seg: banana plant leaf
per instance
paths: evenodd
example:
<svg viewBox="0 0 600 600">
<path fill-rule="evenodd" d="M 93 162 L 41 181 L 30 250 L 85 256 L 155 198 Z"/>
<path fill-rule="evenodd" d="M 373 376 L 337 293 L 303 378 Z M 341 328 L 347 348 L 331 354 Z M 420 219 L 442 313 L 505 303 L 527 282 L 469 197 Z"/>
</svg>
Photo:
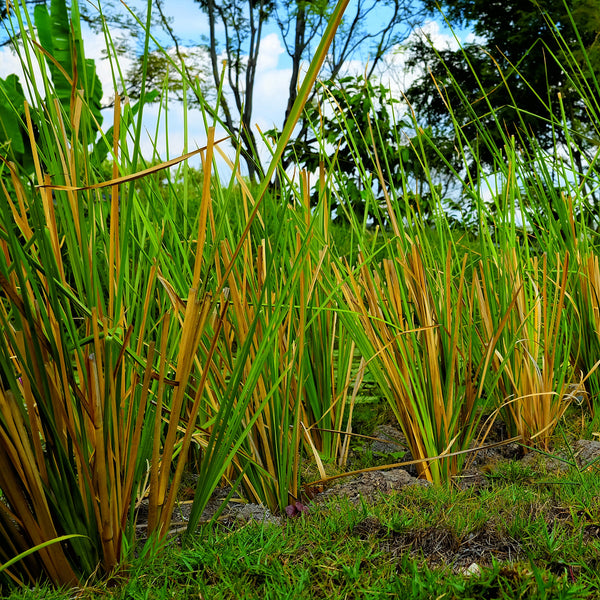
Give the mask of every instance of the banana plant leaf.
<svg viewBox="0 0 600 600">
<path fill-rule="evenodd" d="M 65 0 L 52 0 L 50 4 L 50 12 L 45 4 L 36 5 L 34 11 L 34 19 L 41 45 L 46 52 L 46 60 L 51 74 L 54 87 L 54 92 L 67 114 L 69 114 L 74 90 L 83 90 L 85 99 L 98 126 L 102 123 L 101 105 L 102 97 L 102 88 L 100 80 L 97 74 L 94 59 L 85 59 L 83 49 L 83 41 L 78 29 L 71 28 L 69 16 Z M 94 123 L 91 128 L 96 128 Z"/>
</svg>

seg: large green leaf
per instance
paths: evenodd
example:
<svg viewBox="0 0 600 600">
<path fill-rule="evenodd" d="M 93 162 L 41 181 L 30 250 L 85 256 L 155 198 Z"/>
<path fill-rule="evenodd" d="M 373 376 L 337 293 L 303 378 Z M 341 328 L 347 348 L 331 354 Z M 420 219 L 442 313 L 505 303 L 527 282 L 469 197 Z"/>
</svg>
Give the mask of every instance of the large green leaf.
<svg viewBox="0 0 600 600">
<path fill-rule="evenodd" d="M 50 12 L 45 4 L 36 5 L 34 11 L 34 18 L 40 42 L 43 48 L 48 53 L 47 62 L 54 87 L 54 93 L 67 113 L 70 111 L 73 84 L 78 90 L 83 89 L 85 99 L 99 126 L 102 122 L 101 108 L 102 92 L 102 86 L 96 72 L 94 60 L 84 58 L 83 47 L 83 41 L 70 26 L 69 16 L 65 0 L 52 0 L 50 6 Z"/>
<path fill-rule="evenodd" d="M 27 137 L 27 133 L 23 126 L 23 119 L 25 96 L 18 75 L 12 74 L 5 79 L 0 79 L 0 152 L 26 171 L 32 168 L 33 164 L 32 155 Z"/>
<path fill-rule="evenodd" d="M 12 151 L 16 155 L 21 154 L 25 151 L 25 147 L 19 114 L 22 110 L 23 104 L 25 99 L 22 87 L 17 76 L 12 74 L 4 80 L 0 78 L 0 144 L 9 143 Z"/>
</svg>

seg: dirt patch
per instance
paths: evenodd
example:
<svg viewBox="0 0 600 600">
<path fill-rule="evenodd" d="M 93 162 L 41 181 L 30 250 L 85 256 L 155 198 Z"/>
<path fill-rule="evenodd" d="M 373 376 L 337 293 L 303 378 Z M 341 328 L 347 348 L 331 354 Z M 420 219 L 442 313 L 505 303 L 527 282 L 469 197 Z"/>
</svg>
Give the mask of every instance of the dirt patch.
<svg viewBox="0 0 600 600">
<path fill-rule="evenodd" d="M 582 538 L 584 543 L 597 542 L 600 538 L 600 525 L 595 523 L 591 523 L 585 525 L 583 529 L 583 536 Z"/>
<path fill-rule="evenodd" d="M 388 539 L 382 540 L 381 545 L 382 550 L 389 552 L 394 558 L 399 558 L 407 553 L 412 557 L 425 560 L 429 566 L 449 566 L 455 571 L 462 571 L 476 563 L 479 567 L 491 565 L 493 560 L 510 561 L 515 560 L 521 556 L 521 544 L 516 540 L 502 534 L 492 527 L 470 533 L 463 538 L 459 538 L 452 529 L 442 526 L 433 526 L 428 528 L 414 529 L 392 533 Z"/>
<path fill-rule="evenodd" d="M 522 549 L 519 541 L 499 531 L 491 522 L 484 527 L 460 537 L 448 526 L 434 526 L 394 531 L 383 524 L 376 517 L 367 517 L 359 522 L 351 529 L 350 534 L 363 541 L 378 539 L 380 549 L 395 559 L 399 559 L 407 554 L 412 558 L 424 560 L 429 566 L 450 566 L 454 572 L 465 572 L 475 564 L 478 568 L 491 565 L 494 560 L 510 562 L 523 557 Z"/>
<path fill-rule="evenodd" d="M 362 500 L 369 502 L 376 501 L 380 494 L 402 489 L 409 486 L 430 486 L 429 482 L 416 478 L 403 469 L 397 468 L 395 469 L 383 470 L 367 472 L 351 478 L 341 480 L 338 484 L 326 490 L 314 498 L 313 502 L 317 504 L 327 501 L 334 497 L 340 498 L 344 497 L 356 504 Z"/>
<path fill-rule="evenodd" d="M 377 538 L 384 537 L 388 534 L 388 528 L 383 525 L 376 517 L 367 517 L 354 526 L 351 531 L 351 535 L 365 541 L 373 537 Z"/>
</svg>

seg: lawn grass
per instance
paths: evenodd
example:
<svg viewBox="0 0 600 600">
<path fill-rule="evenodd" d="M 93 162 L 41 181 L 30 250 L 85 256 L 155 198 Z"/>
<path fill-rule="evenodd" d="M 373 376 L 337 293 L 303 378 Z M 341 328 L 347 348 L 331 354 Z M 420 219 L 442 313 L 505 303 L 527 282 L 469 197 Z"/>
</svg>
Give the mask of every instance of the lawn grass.
<svg viewBox="0 0 600 600">
<path fill-rule="evenodd" d="M 488 472 L 487 485 L 477 490 L 415 486 L 380 497 L 375 503 L 352 503 L 344 498 L 333 498 L 296 518 L 286 519 L 282 525 L 226 522 L 213 527 L 203 526 L 185 548 L 173 537 L 159 555 L 133 558 L 128 569 L 116 577 L 79 590 L 58 591 L 47 586 L 12 593 L 9 599 L 53 599 L 110 597 L 115 599 L 218 598 L 340 598 L 596 598 L 600 592 L 600 525 L 596 517 L 600 503 L 600 482 L 597 471 L 570 471 L 557 475 L 513 461 L 501 462 Z"/>
<path fill-rule="evenodd" d="M 479 468 L 485 479 L 478 487 L 461 487 L 461 476 L 445 486 L 417 485 L 386 493 L 376 493 L 371 501 L 335 495 L 309 504 L 309 511 L 292 518 L 282 518 L 281 524 L 236 521 L 230 516 L 214 524 L 203 524 L 186 540 L 172 535 L 158 552 L 140 544 L 131 551 L 124 567 L 111 577 L 104 577 L 80 588 L 61 590 L 47 584 L 14 590 L 8 600 L 65 600 L 75 598 L 153 599 L 324 598 L 333 599 L 374 598 L 487 598 L 510 599 L 597 598 L 600 591 L 600 484 L 598 463 L 575 467 L 555 461 L 544 462 L 542 452 L 537 461 L 495 459 Z M 579 409 L 570 408 L 553 439 L 555 454 L 569 458 L 569 449 L 587 426 Z M 371 419 L 361 414 L 362 432 L 389 417 L 385 404 L 369 403 Z M 352 466 L 368 466 L 369 457 L 356 443 Z"/>
</svg>

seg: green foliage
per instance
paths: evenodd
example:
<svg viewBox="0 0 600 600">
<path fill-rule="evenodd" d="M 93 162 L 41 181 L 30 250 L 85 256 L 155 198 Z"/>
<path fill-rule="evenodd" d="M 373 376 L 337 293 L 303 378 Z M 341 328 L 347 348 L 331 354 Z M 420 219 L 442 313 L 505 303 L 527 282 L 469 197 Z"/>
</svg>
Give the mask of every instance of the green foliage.
<svg viewBox="0 0 600 600">
<path fill-rule="evenodd" d="M 457 49 L 435 50 L 428 40 L 422 39 L 413 45 L 409 64 L 423 69 L 423 76 L 414 83 L 407 92 L 407 96 L 422 121 L 436 127 L 441 135 L 451 135 L 455 123 L 460 126 L 462 134 L 471 141 L 471 151 L 461 166 L 462 157 L 456 157 L 455 165 L 476 169 L 478 165 L 495 166 L 494 149 L 503 147 L 506 135 L 515 137 L 520 148 L 532 152 L 531 141 L 545 149 L 566 143 L 565 129 L 553 127 L 553 119 L 562 120 L 562 111 L 581 152 L 580 161 L 592 156 L 595 135 L 580 94 L 581 87 L 564 68 L 566 55 L 575 56 L 587 72 L 586 60 L 596 61 L 599 7 L 598 0 L 571 1 L 551 0 L 540 2 L 488 2 L 484 0 L 449 0 L 441 3 L 441 8 L 450 24 L 471 25 L 480 38 Z M 598 64 L 591 62 L 586 78 L 590 79 Z"/>
<path fill-rule="evenodd" d="M 185 542 L 196 542 L 196 528 L 215 488 L 225 481 L 280 512 L 301 498 L 301 462 L 309 458 L 326 482 L 325 463 L 346 461 L 355 397 L 366 365 L 403 429 L 421 476 L 440 484 L 459 474 L 470 446 L 488 430 L 479 426 L 493 400 L 502 408 L 509 425 L 522 438 L 549 448 L 550 433 L 579 383 L 592 383 L 598 345 L 598 248 L 584 211 L 599 180 L 595 163 L 577 163 L 585 144 L 563 106 L 559 117 L 549 110 L 554 157 L 567 146 L 566 167 L 554 164 L 533 130 L 521 130 L 515 139 L 505 129 L 500 108 L 478 116 L 477 108 L 465 103 L 466 124 L 449 105 L 453 147 L 468 172 L 455 165 L 448 146 L 436 144 L 436 130 L 400 119 L 385 87 L 359 78 L 322 86 L 325 102 L 308 107 L 315 131 L 314 145 L 295 145 L 306 167 L 320 176 L 311 207 L 309 173 L 291 180 L 282 158 L 340 25 L 346 3 L 340 1 L 293 103 L 263 179 L 252 186 L 234 169 L 228 184 L 214 171 L 215 127 L 208 127 L 201 171 L 184 164 L 189 155 L 167 162 L 140 155 L 143 110 L 152 95 L 144 88 L 151 61 L 148 51 L 140 64 L 140 101 L 123 107 L 116 95 L 113 125 L 98 147 L 91 144 L 99 93 L 78 45 L 77 4 L 72 7 L 70 28 L 64 4 L 54 1 L 50 11 L 36 10 L 36 20 L 48 27 L 40 51 L 25 34 L 26 64 L 34 93 L 35 124 L 19 139 L 14 125 L 22 121 L 19 81 L 6 79 L 2 94 L 11 115 L 1 134 L 13 138 L 13 157 L 32 152 L 37 189 L 14 169 L 0 191 L 0 547 L 1 574 L 31 583 L 42 577 L 73 586 L 95 573 L 109 574 L 135 556 L 138 507 L 147 502 L 145 561 L 163 551 L 182 477 L 192 454 L 197 482 Z M 374 595 L 509 595 L 511 581 L 521 597 L 569 596 L 568 566 L 597 581 L 585 566 L 598 550 L 567 535 L 593 524 L 597 482 L 581 469 L 577 481 L 552 488 L 552 502 L 570 485 L 570 504 L 578 490 L 592 505 L 567 512 L 572 520 L 546 530 L 548 501 L 540 508 L 538 490 L 519 490 L 513 484 L 524 475 L 509 466 L 480 497 L 455 495 L 449 486 L 406 492 L 394 499 L 372 532 L 358 528 L 371 510 L 365 502 L 356 512 L 341 502 L 333 519 L 305 512 L 285 530 L 243 530 L 239 537 L 206 532 L 195 549 L 188 544 L 177 567 L 167 571 L 164 553 L 150 578 L 152 593 L 167 595 L 181 576 L 185 595 L 294 595 Z M 497 566 L 492 556 L 481 577 L 444 576 L 419 568 L 416 554 L 442 538 L 455 553 L 483 531 L 509 537 L 529 558 L 517 568 Z M 472 237 L 462 241 L 442 209 L 438 172 L 447 168 L 471 195 L 476 216 Z M 591 116 L 600 114 L 575 51 L 570 54 L 564 38 L 556 51 Z M 502 191 L 486 201 L 480 191 L 492 164 Z M 311 554 L 327 538 L 326 570 L 319 570 Z M 329 230 L 331 206 L 350 223 Z M 146 594 L 131 577 L 122 594 Z M 598 415 L 596 387 L 589 385 L 589 405 Z M 458 104 L 464 99 L 457 80 L 448 76 Z M 38 65 L 45 87 L 38 89 L 31 72 Z M 559 576 L 535 564 L 550 559 Z M 315 19 L 328 12 L 320 1 Z M 172 90 L 162 87 L 164 107 Z M 58 64 L 73 70 L 65 78 Z M 396 543 L 392 559 L 384 550 Z"/>
<path fill-rule="evenodd" d="M 52 0 L 49 11 L 46 4 L 36 4 L 34 11 L 34 20 L 39 41 L 37 58 L 33 59 L 29 47 L 20 48 L 17 35 L 10 40 L 21 55 L 26 72 L 31 79 L 28 83 L 35 92 L 34 106 L 29 111 L 32 122 L 32 132 L 38 144 L 42 147 L 54 143 L 37 134 L 46 129 L 43 121 L 53 120 L 64 123 L 66 135 L 82 136 L 84 145 L 94 144 L 103 119 L 101 112 L 102 104 L 102 87 L 96 71 L 95 61 L 85 58 L 79 21 L 78 4 L 73 2 L 69 11 L 65 0 Z M 21 83 L 16 75 L 10 75 L 4 80 L 0 80 L 0 143 L 7 146 L 6 153 L 22 173 L 31 174 L 34 166 L 25 114 L 25 97 Z M 42 70 L 44 91 L 38 89 L 38 83 L 33 78 L 33 64 L 36 60 L 45 62 L 47 69 Z M 24 19 L 26 15 L 18 4 L 14 9 L 21 27 L 25 27 Z M 86 110 L 74 114 L 79 110 L 80 102 L 85 104 Z M 32 38 L 23 38 L 25 44 L 32 45 Z M 76 123 L 77 131 L 70 131 L 71 123 Z M 41 157 L 47 153 L 42 149 Z M 55 106 L 54 99 L 59 101 Z"/>
<path fill-rule="evenodd" d="M 33 168 L 33 158 L 29 148 L 29 141 L 24 123 L 25 119 L 24 109 L 25 97 L 22 86 L 17 75 L 8 75 L 5 80 L 0 79 L 0 147 L 2 151 L 12 162 L 25 172 L 31 172 Z"/>
<path fill-rule="evenodd" d="M 382 218 L 379 208 L 385 204 L 385 194 L 394 195 L 394 200 L 418 210 L 424 221 L 431 222 L 434 208 L 433 192 L 429 187 L 429 179 L 426 169 L 434 169 L 438 158 L 430 151 L 426 167 L 421 155 L 421 148 L 411 123 L 401 116 L 402 105 L 382 83 L 376 84 L 360 76 L 322 82 L 318 88 L 319 96 L 307 106 L 304 119 L 312 126 L 312 136 L 297 139 L 289 146 L 287 158 L 310 172 L 315 172 L 323 163 L 335 174 L 334 185 L 343 192 L 332 196 L 330 207 L 335 213 L 335 221 L 348 222 L 351 216 L 357 220 Z M 313 204 L 318 201 L 319 193 L 316 189 L 313 194 Z M 386 172 L 385 180 L 378 176 L 382 168 Z M 336 198 L 340 196 L 347 198 L 343 205 Z"/>
<path fill-rule="evenodd" d="M 45 3 L 36 5 L 34 9 L 34 18 L 41 45 L 46 52 L 46 59 L 53 83 L 53 94 L 60 102 L 66 114 L 73 110 L 72 99 L 73 90 L 82 90 L 92 121 L 89 125 L 94 133 L 102 123 L 101 105 L 102 95 L 102 86 L 97 75 L 94 60 L 85 58 L 78 16 L 78 1 L 72 2 L 70 20 L 66 0 L 51 0 L 50 11 Z"/>
<path fill-rule="evenodd" d="M 34 104 L 50 112 L 38 123 L 41 142 L 31 147 L 39 188 L 26 185 L 15 170 L 10 170 L 11 186 L 2 186 L 0 198 L 0 274 L 2 335 L 0 339 L 0 562 L 5 563 L 35 547 L 41 549 L 1 573 L 31 583 L 44 576 L 58 584 L 74 585 L 96 573 L 110 573 L 125 563 L 136 536 L 136 504 L 148 497 L 147 536 L 151 547 L 165 538 L 192 443 L 201 448 L 200 477 L 190 518 L 192 532 L 214 489 L 226 475 L 261 407 L 246 421 L 253 387 L 267 366 L 267 358 L 297 290 L 297 279 L 291 277 L 260 337 L 254 335 L 263 317 L 261 296 L 254 298 L 257 315 L 248 321 L 248 334 L 229 357 L 229 376 L 225 379 L 218 364 L 222 357 L 221 332 L 229 307 L 224 289 L 230 270 L 244 272 L 248 257 L 242 250 L 271 178 L 316 77 L 343 11 L 339 4 L 301 90 L 268 173 L 244 215 L 231 212 L 232 223 L 215 222 L 218 200 L 234 201 L 210 175 L 215 149 L 214 128 L 209 128 L 207 147 L 183 157 L 139 171 L 139 151 L 144 100 L 121 116 L 120 96 L 116 97 L 111 141 L 112 159 L 112 181 L 95 184 L 94 177 L 105 169 L 105 152 L 96 155 L 90 143 L 96 96 L 90 105 L 79 91 L 77 77 L 64 76 L 48 50 L 22 64 L 34 88 Z M 152 175 L 176 165 L 202 150 L 205 160 L 197 216 L 191 223 L 177 219 L 187 201 L 174 194 L 163 194 Z M 53 2 L 51 15 L 39 9 L 35 16 L 51 31 L 44 43 L 66 64 L 72 55 L 63 4 Z M 259 271 L 262 283 L 275 292 L 279 278 L 272 254 L 277 248 L 265 248 L 261 256 L 270 266 L 269 275 Z M 278 466 L 285 470 L 298 453 L 291 447 L 292 453 L 278 458 Z M 42 71 L 45 96 L 35 87 L 34 65 Z M 265 397 L 273 396 L 278 380 L 266 380 Z M 36 47 L 23 27 L 24 48 Z M 194 181 L 185 179 L 194 172 L 184 170 L 183 190 Z M 75 4 L 70 27 L 77 32 Z M 110 197 L 100 195 L 103 187 L 110 188 Z M 48 544 L 62 535 L 63 544 Z"/>
<path fill-rule="evenodd" d="M 143 85 L 150 92 L 154 92 L 154 97 L 158 98 L 160 93 L 166 88 L 175 99 L 188 102 L 190 104 L 203 104 L 214 96 L 214 90 L 207 84 L 208 58 L 208 50 L 201 45 L 196 47 L 178 50 L 177 56 L 173 56 L 174 52 L 166 52 L 162 49 L 137 58 L 126 76 L 128 82 L 127 91 L 132 98 L 140 98 Z M 180 60 L 182 65 L 175 66 Z"/>
</svg>

